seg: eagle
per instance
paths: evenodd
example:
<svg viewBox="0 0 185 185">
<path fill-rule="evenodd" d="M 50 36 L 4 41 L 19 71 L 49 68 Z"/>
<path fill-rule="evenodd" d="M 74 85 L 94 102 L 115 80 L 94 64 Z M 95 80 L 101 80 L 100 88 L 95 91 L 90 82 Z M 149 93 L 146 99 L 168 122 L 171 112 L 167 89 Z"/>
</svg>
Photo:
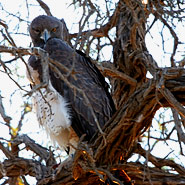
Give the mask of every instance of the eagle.
<svg viewBox="0 0 185 185">
<path fill-rule="evenodd" d="M 98 69 L 95 64 L 92 63 L 91 59 L 82 52 L 74 49 L 64 41 L 63 36 L 64 26 L 60 20 L 52 16 L 40 15 L 32 21 L 29 27 L 29 31 L 34 47 L 39 47 L 46 51 L 51 60 L 55 61 L 56 65 L 53 67 L 49 65 L 49 81 L 47 87 L 43 87 L 35 91 L 33 95 L 33 100 L 36 113 L 39 124 L 44 128 L 54 143 L 58 143 L 59 146 L 70 153 L 74 152 L 81 136 L 84 136 L 84 140 L 88 142 L 92 139 L 95 134 L 101 131 L 106 122 L 111 118 L 115 111 L 115 106 L 109 91 L 109 87 L 104 77 Z M 32 87 L 43 82 L 41 59 L 35 56 L 31 56 L 28 61 L 28 65 L 27 76 L 31 83 Z"/>
</svg>

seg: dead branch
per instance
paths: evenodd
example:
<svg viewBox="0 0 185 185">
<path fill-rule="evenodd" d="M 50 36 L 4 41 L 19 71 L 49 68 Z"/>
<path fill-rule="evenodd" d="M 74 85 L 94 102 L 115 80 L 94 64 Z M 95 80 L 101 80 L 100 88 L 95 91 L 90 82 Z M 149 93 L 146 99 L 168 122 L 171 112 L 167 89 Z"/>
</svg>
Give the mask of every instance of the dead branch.
<svg viewBox="0 0 185 185">
<path fill-rule="evenodd" d="M 11 123 L 10 122 L 12 118 L 6 115 L 4 107 L 2 101 L 2 97 L 0 93 L 0 114 L 5 122 L 7 123 Z"/>
<path fill-rule="evenodd" d="M 153 185 L 163 185 L 164 183 L 168 185 L 174 185 L 178 184 L 183 185 L 185 182 L 185 180 L 184 175 L 179 175 L 166 172 L 163 170 L 153 167 L 144 166 L 144 165 L 138 162 L 132 163 L 134 162 L 131 162 L 126 164 L 120 165 L 115 165 L 116 168 L 125 169 L 127 173 L 131 178 L 132 179 L 134 179 L 134 183 L 138 185 L 143 185 L 143 184 L 147 185 L 151 185 L 151 181 Z M 150 178 L 148 172 L 146 171 L 149 171 L 150 175 Z"/>
<path fill-rule="evenodd" d="M 20 145 L 21 143 L 25 144 L 27 150 L 31 150 L 32 151 L 36 154 L 42 159 L 46 161 L 47 166 L 52 166 L 56 165 L 56 162 L 52 152 L 40 145 L 36 143 L 35 142 L 35 141 L 30 138 L 26 135 L 20 135 L 22 136 L 18 136 L 11 142 L 17 145 Z"/>
<path fill-rule="evenodd" d="M 136 91 L 134 93 L 128 100 L 123 107 L 118 110 L 113 120 L 108 123 L 105 127 L 106 139 L 108 142 L 106 147 L 102 147 L 101 141 L 101 137 L 97 138 L 96 142 L 95 153 L 95 158 L 98 163 L 105 164 L 109 163 L 112 164 L 117 162 L 122 154 L 125 158 L 128 154 L 129 156 L 129 151 L 132 147 L 134 143 L 137 139 L 143 132 L 147 130 L 151 124 L 152 119 L 156 111 L 162 106 L 167 107 L 173 106 L 164 98 L 163 94 L 158 94 L 158 98 L 156 98 L 157 85 L 154 83 L 159 83 L 152 79 L 151 79 Z M 182 89 L 185 89 L 183 84 L 185 81 L 185 69 L 170 69 L 169 67 L 169 72 L 166 68 L 158 74 L 163 73 L 162 77 L 169 80 L 165 80 L 165 86 L 173 95 L 175 99 L 180 100 L 181 104 L 185 105 L 185 97 L 182 92 Z M 158 99 L 160 100 L 161 104 L 158 104 Z M 175 75 L 171 75 L 173 70 Z M 135 107 L 138 107 L 136 112 Z M 177 86 L 177 82 L 178 84 L 178 89 Z M 160 77 L 157 78 L 160 79 Z"/>
<path fill-rule="evenodd" d="M 162 159 L 154 156 L 150 153 L 148 153 L 148 159 L 151 163 L 155 165 L 155 167 L 159 168 L 160 169 L 165 166 L 169 166 L 170 167 L 179 173 L 179 174 L 184 175 L 185 175 L 185 169 L 180 165 L 175 163 L 174 161 L 166 159 Z M 140 144 L 137 144 L 137 150 L 136 148 L 135 152 L 141 155 L 145 158 L 146 158 L 147 152 L 147 151 L 142 148 Z"/>
<path fill-rule="evenodd" d="M 13 154 L 6 148 L 5 147 L 0 141 L 0 148 L 7 158 L 14 158 Z"/>
<path fill-rule="evenodd" d="M 48 16 L 52 16 L 51 11 L 50 13 L 50 9 L 46 3 L 45 3 L 41 0 L 37 0 L 37 1 L 41 7 L 46 13 Z"/>
<path fill-rule="evenodd" d="M 181 120 L 179 119 L 178 112 L 174 109 L 172 109 L 172 111 L 174 119 L 175 127 L 177 131 L 177 133 L 179 144 L 181 147 L 181 143 L 182 141 L 185 145 L 185 135 L 182 129 L 181 124 Z"/>
<path fill-rule="evenodd" d="M 43 178 L 43 175 L 47 175 L 48 173 L 48 168 L 43 165 L 37 161 L 35 160 L 28 159 L 22 158 L 15 158 L 13 159 L 8 159 L 1 163 L 1 168 L 3 169 L 4 173 L 1 173 L 0 171 L 0 178 L 1 178 L 5 175 L 9 177 L 17 177 L 23 175 L 28 175 L 36 177 L 38 180 Z"/>
</svg>

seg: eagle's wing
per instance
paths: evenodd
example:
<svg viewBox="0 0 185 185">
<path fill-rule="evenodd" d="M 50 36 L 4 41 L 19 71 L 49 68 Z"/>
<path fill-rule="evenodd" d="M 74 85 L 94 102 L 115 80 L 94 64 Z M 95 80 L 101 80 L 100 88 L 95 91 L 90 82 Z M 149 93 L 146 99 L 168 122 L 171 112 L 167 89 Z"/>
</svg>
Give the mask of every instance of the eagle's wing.
<svg viewBox="0 0 185 185">
<path fill-rule="evenodd" d="M 72 122 L 72 126 L 76 133 L 79 137 L 84 134 L 86 134 L 86 140 L 90 140 L 97 131 L 98 130 L 97 121 L 101 128 L 109 119 L 112 115 L 115 109 L 113 102 L 106 86 L 104 78 L 95 66 L 91 62 L 88 58 L 77 53 L 69 46 L 61 40 L 57 39 L 51 39 L 47 41 L 44 49 L 49 53 L 49 57 L 55 61 L 64 65 L 68 70 L 67 72 L 64 68 L 55 66 L 60 72 L 64 77 L 66 81 L 62 80 L 55 70 L 50 68 L 50 79 L 53 86 L 67 101 L 71 109 Z"/>
</svg>

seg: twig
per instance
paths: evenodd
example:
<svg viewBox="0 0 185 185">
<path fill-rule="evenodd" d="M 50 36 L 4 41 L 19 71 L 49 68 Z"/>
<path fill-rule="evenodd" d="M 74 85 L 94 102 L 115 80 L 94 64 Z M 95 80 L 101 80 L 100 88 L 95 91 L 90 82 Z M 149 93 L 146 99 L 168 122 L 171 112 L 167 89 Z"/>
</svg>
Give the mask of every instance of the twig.
<svg viewBox="0 0 185 185">
<path fill-rule="evenodd" d="M 185 135 L 181 127 L 181 123 L 179 118 L 178 115 L 177 111 L 173 109 L 172 110 L 172 111 L 174 119 L 175 127 L 177 131 L 177 133 L 179 140 L 179 145 L 181 141 L 185 144 Z"/>
<path fill-rule="evenodd" d="M 35 141 L 30 138 L 26 135 L 20 135 L 22 136 L 17 136 L 13 141 L 13 143 L 18 145 L 22 143 L 24 143 L 26 146 L 26 148 L 32 151 L 37 154 L 40 158 L 45 160 L 49 167 L 50 166 L 55 165 L 56 163 L 56 162 L 53 155 L 51 155 L 51 152 L 46 148 L 45 148 L 42 146 L 36 143 L 35 142 Z"/>
<path fill-rule="evenodd" d="M 4 146 L 0 141 L 0 150 L 2 150 L 2 151 L 5 155 L 7 158 L 11 159 L 12 158 L 13 160 L 14 156 L 8 149 L 4 147 Z"/>
<path fill-rule="evenodd" d="M 174 30 L 167 22 L 156 10 L 154 13 L 155 17 L 159 18 L 161 21 L 169 30 L 174 39 L 173 53 L 172 54 L 170 60 L 171 58 L 171 66 L 174 67 L 175 67 L 174 57 L 176 53 L 178 44 L 179 44 L 179 40 L 177 36 L 177 35 Z"/>
<path fill-rule="evenodd" d="M 0 93 L 0 113 L 3 119 L 6 123 L 11 123 L 9 122 L 13 119 L 12 118 L 6 115 L 5 111 L 2 101 L 1 91 Z"/>
<path fill-rule="evenodd" d="M 124 185 L 121 181 L 113 176 L 109 171 L 102 168 L 97 168 L 97 170 L 102 172 L 107 175 L 108 178 L 112 181 L 114 182 L 112 183 L 117 183 L 115 184 L 119 183 L 119 185 Z"/>
<path fill-rule="evenodd" d="M 164 166 L 169 166 L 173 168 L 180 174 L 185 175 L 185 170 L 181 165 L 177 164 L 173 161 L 168 159 L 162 159 L 154 156 L 150 153 L 148 153 L 148 160 L 153 163 L 156 167 L 160 168 Z M 140 144 L 137 144 L 137 150 L 135 152 L 141 155 L 146 158 L 146 151 L 142 148 Z"/>
<path fill-rule="evenodd" d="M 129 84 L 134 87 L 136 87 L 137 81 L 133 78 L 124 73 L 121 72 L 113 68 L 104 67 L 99 65 L 96 65 L 101 72 L 102 74 L 103 72 L 104 76 L 106 76 L 114 78 L 120 79 L 127 82 Z"/>
<path fill-rule="evenodd" d="M 119 16 L 118 16 L 120 12 L 120 10 L 121 2 L 119 2 L 114 13 L 110 18 L 108 22 L 109 23 L 107 23 L 99 28 L 100 29 L 95 29 L 82 32 L 81 33 L 80 35 L 82 36 L 83 35 L 87 35 L 85 34 L 90 33 L 92 36 L 100 38 L 98 37 L 100 37 L 108 36 L 109 29 L 110 31 L 116 24 Z M 75 38 L 79 36 L 79 33 L 73 33 L 75 34 L 70 34 L 70 39 Z"/>
<path fill-rule="evenodd" d="M 37 0 L 37 1 L 39 4 L 41 6 L 48 16 L 52 16 L 51 11 L 50 13 L 50 8 L 48 7 L 46 3 L 45 3 L 41 0 Z"/>
</svg>

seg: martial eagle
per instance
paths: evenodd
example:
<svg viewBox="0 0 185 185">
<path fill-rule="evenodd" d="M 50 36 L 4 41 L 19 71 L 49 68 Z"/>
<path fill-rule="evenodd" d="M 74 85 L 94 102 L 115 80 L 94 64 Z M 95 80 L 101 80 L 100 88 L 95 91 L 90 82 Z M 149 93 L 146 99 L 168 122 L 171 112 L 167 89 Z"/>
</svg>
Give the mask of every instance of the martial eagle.
<svg viewBox="0 0 185 185">
<path fill-rule="evenodd" d="M 53 141 L 58 143 L 61 148 L 69 149 L 70 144 L 76 147 L 80 137 L 85 134 L 85 140 L 90 142 L 90 140 L 96 132 L 100 130 L 114 113 L 115 109 L 113 101 L 108 91 L 108 86 L 103 76 L 97 68 L 88 57 L 87 57 L 81 52 L 73 49 L 62 39 L 63 27 L 61 22 L 56 18 L 49 16 L 42 15 L 35 18 L 32 22 L 29 28 L 30 35 L 34 46 L 44 49 L 52 60 L 64 66 L 64 69 L 56 65 L 55 68 L 60 71 L 60 75 L 50 67 L 49 70 L 49 83 L 47 88 L 42 88 L 34 93 L 33 98 L 39 123 L 46 129 L 46 131 Z M 35 56 L 31 56 L 28 62 L 29 70 L 28 77 L 33 85 L 37 85 L 43 81 L 42 76 L 41 60 Z"/>
</svg>

